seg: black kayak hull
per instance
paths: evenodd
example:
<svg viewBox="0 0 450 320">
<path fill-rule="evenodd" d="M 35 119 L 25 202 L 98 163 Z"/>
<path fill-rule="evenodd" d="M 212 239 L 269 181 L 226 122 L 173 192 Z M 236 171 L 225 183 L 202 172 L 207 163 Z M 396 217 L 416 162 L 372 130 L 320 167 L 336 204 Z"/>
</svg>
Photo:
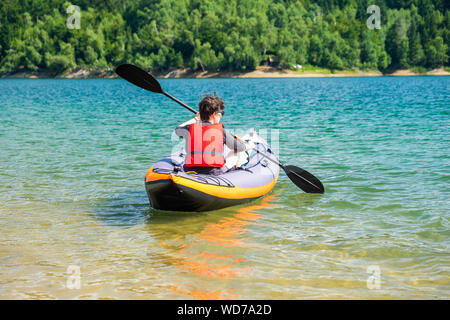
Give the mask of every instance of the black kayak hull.
<svg viewBox="0 0 450 320">
<path fill-rule="evenodd" d="M 226 199 L 211 195 L 183 185 L 176 185 L 172 180 L 162 180 L 164 181 L 146 182 L 145 185 L 146 190 L 151 207 L 155 209 L 171 211 L 210 211 L 241 204 L 249 202 L 258 198 L 259 197 L 239 199 Z"/>
</svg>

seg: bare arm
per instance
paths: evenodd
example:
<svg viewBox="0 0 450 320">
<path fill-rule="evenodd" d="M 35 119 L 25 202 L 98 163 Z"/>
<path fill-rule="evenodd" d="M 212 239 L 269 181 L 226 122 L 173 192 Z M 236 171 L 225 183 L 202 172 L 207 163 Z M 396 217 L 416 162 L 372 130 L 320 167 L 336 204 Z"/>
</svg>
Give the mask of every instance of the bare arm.
<svg viewBox="0 0 450 320">
<path fill-rule="evenodd" d="M 195 117 L 179 125 L 178 127 L 183 127 L 197 122 L 200 121 L 200 115 L 198 112 Z"/>
</svg>

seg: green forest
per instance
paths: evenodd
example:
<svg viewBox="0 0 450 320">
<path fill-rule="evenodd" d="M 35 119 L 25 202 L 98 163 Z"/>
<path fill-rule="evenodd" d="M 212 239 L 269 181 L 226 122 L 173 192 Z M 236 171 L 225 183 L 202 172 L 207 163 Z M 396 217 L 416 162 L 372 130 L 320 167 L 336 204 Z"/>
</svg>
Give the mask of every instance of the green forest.
<svg viewBox="0 0 450 320">
<path fill-rule="evenodd" d="M 450 53 L 450 18 L 449 1 L 415 0 L 321 0 L 317 1 L 299 0 L 160 0 L 75 0 L 71 3 L 63 0 L 0 0 L 0 74 L 10 74 L 22 71 L 36 72 L 46 70 L 59 74 L 75 68 L 84 68 L 88 70 L 112 68 L 122 63 L 132 63 L 146 69 L 160 72 L 181 68 L 190 68 L 194 70 L 246 71 L 253 70 L 268 57 L 276 57 L 279 67 L 291 69 L 297 64 L 314 66 L 336 70 L 352 69 L 369 70 L 383 70 L 418 67 L 429 69 L 448 65 Z M 80 7 L 80 28 L 71 29 L 66 25 L 71 14 L 66 11 L 71 4 Z M 370 5 L 377 5 L 380 9 L 380 28 L 368 28 L 367 21 L 372 14 L 367 12 Z"/>
</svg>

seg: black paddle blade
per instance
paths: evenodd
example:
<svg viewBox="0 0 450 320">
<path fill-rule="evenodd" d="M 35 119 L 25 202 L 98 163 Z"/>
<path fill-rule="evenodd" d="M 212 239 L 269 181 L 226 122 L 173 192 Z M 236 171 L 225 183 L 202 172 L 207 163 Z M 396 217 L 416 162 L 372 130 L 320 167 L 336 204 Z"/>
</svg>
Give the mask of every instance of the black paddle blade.
<svg viewBox="0 0 450 320">
<path fill-rule="evenodd" d="M 320 180 L 310 173 L 298 167 L 290 165 L 282 167 L 287 175 L 293 183 L 307 193 L 324 193 L 324 188 Z"/>
<path fill-rule="evenodd" d="M 126 80 L 146 90 L 157 93 L 164 93 L 158 81 L 150 74 L 136 66 L 129 64 L 122 64 L 116 68 L 115 72 L 121 77 Z"/>
</svg>

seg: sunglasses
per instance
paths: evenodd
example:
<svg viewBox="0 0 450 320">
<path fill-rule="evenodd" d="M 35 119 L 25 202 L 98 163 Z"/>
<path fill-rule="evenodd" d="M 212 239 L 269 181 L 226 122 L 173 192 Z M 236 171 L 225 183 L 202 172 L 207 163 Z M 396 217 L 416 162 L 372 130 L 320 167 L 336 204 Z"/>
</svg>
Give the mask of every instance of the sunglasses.
<svg viewBox="0 0 450 320">
<path fill-rule="evenodd" d="M 222 118 L 225 114 L 225 112 L 223 111 L 219 111 L 221 112 L 217 112 L 215 113 L 221 114 Z"/>
</svg>

